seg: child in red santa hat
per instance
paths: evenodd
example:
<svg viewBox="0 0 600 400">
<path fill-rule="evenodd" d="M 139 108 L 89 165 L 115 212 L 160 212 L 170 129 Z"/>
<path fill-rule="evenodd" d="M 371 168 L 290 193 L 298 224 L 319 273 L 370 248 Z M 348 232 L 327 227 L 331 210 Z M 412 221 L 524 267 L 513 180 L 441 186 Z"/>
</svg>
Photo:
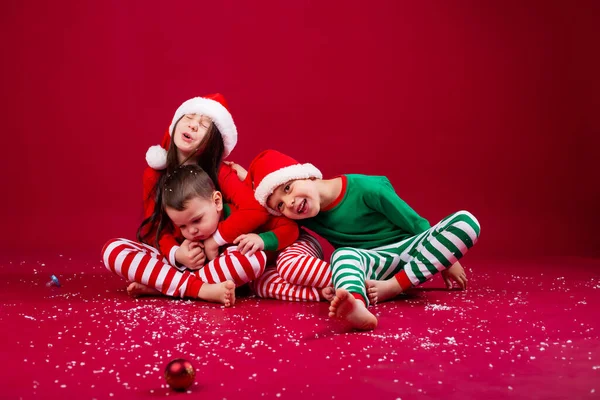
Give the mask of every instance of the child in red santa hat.
<svg viewBox="0 0 600 400">
<path fill-rule="evenodd" d="M 456 212 L 432 227 L 399 197 L 386 177 L 349 174 L 330 179 L 323 179 L 321 172 L 311 164 L 302 164 L 290 157 L 274 150 L 265 150 L 251 162 L 247 178 L 255 189 L 255 197 L 272 215 L 282 215 L 294 220 L 322 236 L 335 247 L 331 262 L 335 295 L 330 304 L 329 316 L 347 321 L 357 330 L 373 330 L 377 325 L 377 318 L 367 309 L 371 302 L 390 300 L 409 288 L 422 284 L 440 271 L 448 287 L 452 287 L 453 281 L 466 288 L 467 280 L 464 270 L 458 261 L 478 240 L 480 229 L 477 219 L 467 211 Z"/>
</svg>

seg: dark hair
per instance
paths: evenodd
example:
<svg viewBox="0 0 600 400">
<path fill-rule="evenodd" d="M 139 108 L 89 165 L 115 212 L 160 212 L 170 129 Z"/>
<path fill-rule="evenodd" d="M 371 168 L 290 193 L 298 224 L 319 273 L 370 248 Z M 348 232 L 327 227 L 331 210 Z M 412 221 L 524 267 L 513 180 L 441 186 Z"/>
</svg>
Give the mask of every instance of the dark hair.
<svg viewBox="0 0 600 400">
<path fill-rule="evenodd" d="M 183 165 L 191 157 L 198 155 L 197 165 L 206 173 L 213 183 L 215 190 L 219 190 L 218 181 L 218 170 L 222 161 L 224 152 L 224 143 L 221 133 L 215 124 L 211 121 L 206 133 L 199 145 L 197 150 L 180 164 L 177 155 L 177 148 L 172 137 L 167 152 L 167 166 L 165 170 L 161 171 L 161 175 L 153 189 L 150 192 L 148 196 L 155 198 L 155 205 L 152 214 L 147 218 L 143 220 L 138 229 L 136 236 L 138 241 L 147 244 L 152 245 L 158 249 L 160 234 L 163 229 L 170 221 L 166 215 L 162 206 L 163 201 L 162 199 L 163 191 L 159 189 L 164 187 L 168 176 Z M 175 132 L 176 127 L 183 117 L 183 115 L 176 123 L 173 128 L 171 135 Z M 154 244 L 150 241 L 150 237 L 155 230 Z"/>
<path fill-rule="evenodd" d="M 178 168 L 166 178 L 163 188 L 162 205 L 163 209 L 172 208 L 178 211 L 183 211 L 188 201 L 197 197 L 208 200 L 211 199 L 216 189 L 213 181 L 201 167 L 192 164 L 190 165 L 184 165 Z"/>
<path fill-rule="evenodd" d="M 171 174 L 167 174 L 163 185 L 159 190 L 162 194 L 162 199 L 160 207 L 161 212 L 157 227 L 155 240 L 158 248 L 159 237 L 165 227 L 173 227 L 172 223 L 165 211 L 167 207 L 182 211 L 184 210 L 188 201 L 196 197 L 204 199 L 210 199 L 216 189 L 214 183 L 207 173 L 198 165 L 191 164 L 189 165 L 183 165 L 175 169 Z"/>
</svg>

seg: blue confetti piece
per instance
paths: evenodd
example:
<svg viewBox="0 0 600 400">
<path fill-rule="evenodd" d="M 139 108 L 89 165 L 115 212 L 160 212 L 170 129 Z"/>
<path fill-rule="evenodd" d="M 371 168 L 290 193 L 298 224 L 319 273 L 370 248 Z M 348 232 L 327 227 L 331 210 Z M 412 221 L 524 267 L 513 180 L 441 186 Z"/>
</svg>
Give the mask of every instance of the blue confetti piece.
<svg viewBox="0 0 600 400">
<path fill-rule="evenodd" d="M 53 286 L 60 287 L 61 285 L 58 279 L 55 275 L 51 275 L 51 280 L 45 285 L 48 287 Z"/>
</svg>

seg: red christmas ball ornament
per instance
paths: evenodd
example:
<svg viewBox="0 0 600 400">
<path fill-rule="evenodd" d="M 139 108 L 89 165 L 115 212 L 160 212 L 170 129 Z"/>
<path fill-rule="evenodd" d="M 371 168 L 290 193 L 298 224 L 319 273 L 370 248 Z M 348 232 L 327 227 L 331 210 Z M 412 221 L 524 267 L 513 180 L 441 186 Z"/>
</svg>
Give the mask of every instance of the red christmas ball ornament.
<svg viewBox="0 0 600 400">
<path fill-rule="evenodd" d="M 167 364 L 164 375 L 167 383 L 173 390 L 184 391 L 192 385 L 195 379 L 195 370 L 192 364 L 188 360 L 182 359 L 175 359 Z"/>
</svg>

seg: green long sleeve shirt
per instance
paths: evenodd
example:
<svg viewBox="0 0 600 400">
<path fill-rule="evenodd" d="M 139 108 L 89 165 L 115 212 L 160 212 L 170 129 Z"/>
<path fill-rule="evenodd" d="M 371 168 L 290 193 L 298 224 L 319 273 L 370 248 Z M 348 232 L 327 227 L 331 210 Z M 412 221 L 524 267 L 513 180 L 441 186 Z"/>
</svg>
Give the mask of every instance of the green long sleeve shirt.
<svg viewBox="0 0 600 400">
<path fill-rule="evenodd" d="M 383 176 L 371 176 L 355 174 L 342 175 L 343 183 L 342 192 L 332 208 L 321 212 L 315 217 L 298 221 L 302 225 L 312 230 L 330 242 L 335 248 L 346 247 L 369 249 L 396 243 L 425 231 L 430 228 L 429 222 L 420 216 L 397 195 L 389 180 Z"/>
</svg>

